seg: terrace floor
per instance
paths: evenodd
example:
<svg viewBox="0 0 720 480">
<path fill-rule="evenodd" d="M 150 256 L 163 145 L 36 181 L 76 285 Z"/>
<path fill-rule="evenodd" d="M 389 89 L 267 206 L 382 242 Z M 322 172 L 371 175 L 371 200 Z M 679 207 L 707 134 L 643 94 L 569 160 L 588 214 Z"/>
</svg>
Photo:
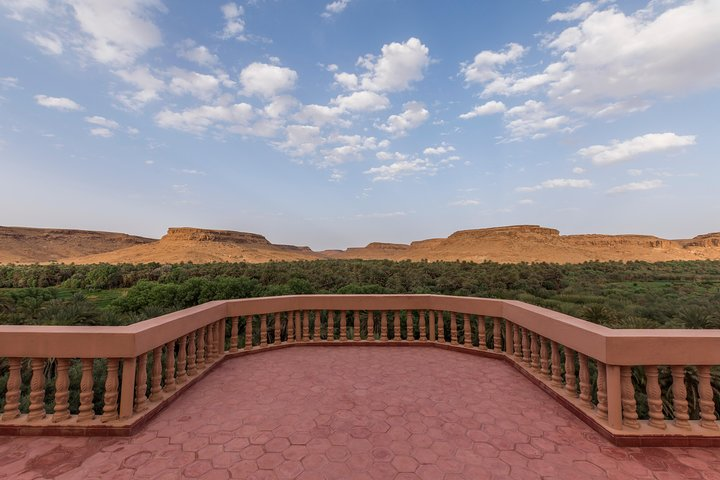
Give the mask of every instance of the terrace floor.
<svg viewBox="0 0 720 480">
<path fill-rule="evenodd" d="M 202 478 L 367 480 L 536 479 L 610 478 L 615 479 L 720 479 L 720 449 L 684 448 L 618 448 L 607 442 L 510 366 L 501 361 L 432 348 L 308 347 L 286 349 L 228 360 L 194 386 L 131 438 L 23 437 L 0 437 L 0 478 L 25 479 L 53 478 L 58 479 Z"/>
</svg>

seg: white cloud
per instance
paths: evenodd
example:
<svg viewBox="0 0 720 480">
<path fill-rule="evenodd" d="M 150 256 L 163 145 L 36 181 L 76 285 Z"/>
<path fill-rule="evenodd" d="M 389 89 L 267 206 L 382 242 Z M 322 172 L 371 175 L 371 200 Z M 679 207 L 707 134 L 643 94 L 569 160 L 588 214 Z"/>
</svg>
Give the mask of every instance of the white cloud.
<svg viewBox="0 0 720 480">
<path fill-rule="evenodd" d="M 451 206 L 465 207 L 468 206 L 476 206 L 481 204 L 482 203 L 478 200 L 472 199 L 465 199 L 461 200 L 455 201 L 449 203 L 448 205 Z"/>
<path fill-rule="evenodd" d="M 207 175 L 206 172 L 201 171 L 194 169 L 182 169 L 178 171 L 183 174 L 192 175 L 196 175 L 203 176 Z"/>
<path fill-rule="evenodd" d="M 372 181 L 392 181 L 400 179 L 401 177 L 417 175 L 421 174 L 426 175 L 434 175 L 437 171 L 437 167 L 429 161 L 424 159 L 417 159 L 413 160 L 404 160 L 393 163 L 389 165 L 385 165 L 371 168 L 363 173 L 373 176 Z"/>
<path fill-rule="evenodd" d="M 304 105 L 294 117 L 296 121 L 321 127 L 330 124 L 336 124 L 342 126 L 349 126 L 349 122 L 345 121 L 339 117 L 345 112 L 341 107 L 333 107 L 314 104 Z"/>
<path fill-rule="evenodd" d="M 297 73 L 291 69 L 263 63 L 252 63 L 243 69 L 240 74 L 240 81 L 243 87 L 243 94 L 250 96 L 255 95 L 267 98 L 275 97 L 278 93 L 293 89 L 297 78 Z"/>
<path fill-rule="evenodd" d="M 219 63 L 219 60 L 217 56 L 209 51 L 208 48 L 202 45 L 197 45 L 192 39 L 186 39 L 178 46 L 178 54 L 180 57 L 195 63 L 201 66 L 213 66 Z"/>
<path fill-rule="evenodd" d="M 382 161 L 392 161 L 390 160 L 399 161 L 406 160 L 409 155 L 398 152 L 393 152 L 381 151 L 376 153 L 376 158 Z"/>
<path fill-rule="evenodd" d="M 45 53 L 51 55 L 59 55 L 63 53 L 63 44 L 59 37 L 51 33 L 45 34 L 47 35 L 36 34 L 29 36 L 28 39 L 37 46 Z"/>
<path fill-rule="evenodd" d="M 352 112 L 369 112 L 382 110 L 388 108 L 390 101 L 383 95 L 369 91 L 358 91 L 348 95 L 343 96 L 339 96 L 332 100 L 332 103 L 344 110 Z"/>
<path fill-rule="evenodd" d="M 579 188 L 579 189 L 592 187 L 592 184 L 590 180 L 582 179 L 568 179 L 558 178 L 544 181 L 537 185 L 529 187 L 520 187 L 516 188 L 516 191 L 521 192 L 531 192 L 546 189 L 569 188 Z"/>
<path fill-rule="evenodd" d="M 35 95 L 35 99 L 38 105 L 44 106 L 44 107 L 67 111 L 74 111 L 81 110 L 84 108 L 78 104 L 74 101 L 70 99 L 62 97 L 52 97 L 44 95 Z"/>
<path fill-rule="evenodd" d="M 662 187 L 664 185 L 662 180 L 645 180 L 647 181 L 634 182 L 614 187 L 608 190 L 607 193 L 612 194 L 623 193 L 635 191 L 643 191 L 655 189 Z"/>
<path fill-rule="evenodd" d="M 511 137 L 517 139 L 529 137 L 534 139 L 541 138 L 548 133 L 567 128 L 570 119 L 566 116 L 562 115 L 555 115 L 547 110 L 544 103 L 536 100 L 528 100 L 522 105 L 511 108 L 505 113 L 505 118 L 506 122 L 505 127 L 509 130 Z"/>
<path fill-rule="evenodd" d="M 507 109 L 504 103 L 499 101 L 490 101 L 482 105 L 477 106 L 469 112 L 460 115 L 459 118 L 464 119 L 470 119 L 474 118 L 478 116 L 490 115 L 498 113 L 504 113 Z"/>
<path fill-rule="evenodd" d="M 324 68 L 329 72 L 335 72 L 339 69 L 338 65 L 334 64 L 329 64 Z"/>
<path fill-rule="evenodd" d="M 327 18 L 331 17 L 333 15 L 338 14 L 344 11 L 350 2 L 352 0 L 335 0 L 325 6 L 325 11 L 321 15 L 322 17 Z"/>
<path fill-rule="evenodd" d="M 100 128 L 93 128 L 89 131 L 93 136 L 97 136 L 105 138 L 113 137 L 113 133 L 110 129 L 106 128 L 98 127 Z"/>
<path fill-rule="evenodd" d="M 101 116 L 91 116 L 89 117 L 85 117 L 85 121 L 91 124 L 106 128 L 107 129 L 116 129 L 121 126 L 115 121 L 106 118 Z"/>
<path fill-rule="evenodd" d="M 5 16 L 9 18 L 20 21 L 24 20 L 24 14 L 29 12 L 38 13 L 42 13 L 48 10 L 49 5 L 47 0 L 3 0 L 0 6 L 7 9 L 11 12 Z"/>
<path fill-rule="evenodd" d="M 639 176 L 643 174 L 643 170 L 639 169 L 629 169 L 628 171 L 627 169 L 627 174 L 631 176 Z"/>
<path fill-rule="evenodd" d="M 403 211 L 397 211 L 393 212 L 379 212 L 375 213 L 357 214 L 354 216 L 357 218 L 376 218 L 380 219 L 385 218 L 392 218 L 404 216 L 408 214 Z"/>
<path fill-rule="evenodd" d="M 461 71 L 467 83 L 485 83 L 500 77 L 499 68 L 507 64 L 516 62 L 522 57 L 526 50 L 524 47 L 516 43 L 509 43 L 505 51 L 499 52 L 487 50 L 482 51 L 475 56 L 472 63 L 465 63 L 461 65 Z"/>
<path fill-rule="evenodd" d="M 696 141 L 696 136 L 692 135 L 680 136 L 674 133 L 656 133 L 643 135 L 621 142 L 617 140 L 608 145 L 595 145 L 581 149 L 577 153 L 582 156 L 590 158 L 595 165 L 606 165 L 626 161 L 638 155 L 695 145 Z"/>
<path fill-rule="evenodd" d="M 336 134 L 329 137 L 324 141 L 329 145 L 336 145 L 322 150 L 323 159 L 319 166 L 337 165 L 345 163 L 349 161 L 362 159 L 365 152 L 387 147 L 390 143 L 386 140 L 378 142 L 377 138 L 373 137 L 366 137 L 359 135 L 338 135 Z"/>
<path fill-rule="evenodd" d="M 324 141 L 321 135 L 321 131 L 319 127 L 310 125 L 290 125 L 285 128 L 286 137 L 285 141 L 275 144 L 278 148 L 292 156 L 304 156 L 314 153 L 317 149 Z"/>
<path fill-rule="evenodd" d="M 387 92 L 407 90 L 413 82 L 421 81 L 424 77 L 424 70 L 430 65 L 429 49 L 418 39 L 413 37 L 402 43 L 393 42 L 382 47 L 380 56 L 369 54 L 358 59 L 357 64 L 367 70 L 358 77 L 352 74 L 338 74 L 334 77 L 339 84 L 348 89 L 362 89 L 377 92 Z M 355 82 L 352 77 L 356 77 Z"/>
<path fill-rule="evenodd" d="M 198 73 L 177 68 L 173 68 L 169 72 L 172 76 L 168 86 L 169 89 L 173 94 L 180 95 L 188 94 L 202 100 L 207 101 L 214 97 L 219 91 L 220 83 L 219 79 L 212 75 Z"/>
<path fill-rule="evenodd" d="M 163 128 L 174 129 L 192 133 L 199 134 L 214 126 L 233 125 L 238 125 L 243 126 L 247 125 L 254 115 L 252 107 L 249 104 L 243 103 L 228 106 L 220 105 L 206 105 L 178 112 L 165 109 L 158 113 L 155 117 L 155 121 L 157 125 Z"/>
<path fill-rule="evenodd" d="M 122 103 L 125 107 L 135 110 L 142 108 L 144 105 L 159 98 L 159 94 L 165 89 L 165 83 L 151 72 L 148 66 L 142 66 L 129 69 L 116 70 L 112 72 L 124 81 L 137 89 L 134 91 L 123 91 L 116 94 L 115 98 Z"/>
<path fill-rule="evenodd" d="M 586 169 L 585 169 L 581 167 L 574 167 L 572 170 L 573 173 L 576 174 L 582 174 L 586 172 Z"/>
<path fill-rule="evenodd" d="M 19 82 L 18 78 L 14 77 L 8 77 L 0 77 L 0 88 L 4 89 L 10 89 L 19 88 Z"/>
<path fill-rule="evenodd" d="M 535 203 L 535 201 L 531 199 L 522 199 L 517 202 L 517 203 L 521 205 L 531 205 Z"/>
<path fill-rule="evenodd" d="M 592 2 L 583 2 L 573 6 L 568 10 L 564 12 L 559 12 L 552 15 L 549 19 L 549 21 L 573 21 L 585 18 L 595 11 L 596 7 Z"/>
<path fill-rule="evenodd" d="M 243 34 L 245 27 L 245 23 L 242 17 L 244 13 L 243 7 L 232 2 L 221 6 L 221 11 L 225 20 L 225 23 L 222 34 L 222 38 L 228 39 L 229 38 L 234 38 L 243 41 L 247 39 Z"/>
<path fill-rule="evenodd" d="M 444 155 L 451 152 L 455 152 L 455 147 L 446 144 L 442 144 L 436 147 L 428 147 L 423 150 L 423 154 L 427 156 L 437 156 Z"/>
<path fill-rule="evenodd" d="M 190 192 L 189 186 L 186 184 L 175 184 L 170 187 L 177 193 L 180 194 L 186 194 Z"/>
<path fill-rule="evenodd" d="M 397 115 L 391 115 L 387 120 L 385 124 L 382 124 L 376 127 L 395 136 L 402 136 L 406 135 L 408 131 L 417 128 L 429 118 L 429 112 L 421 102 L 414 101 L 403 104 L 404 111 Z"/>
<path fill-rule="evenodd" d="M 162 34 L 151 18 L 155 11 L 166 11 L 161 0 L 116 0 L 109 2 L 105 0 L 67 0 L 73 9 L 74 15 L 82 30 L 88 37 L 83 43 L 83 48 L 98 62 L 117 65 L 127 65 L 132 63 L 147 51 L 162 44 Z"/>
</svg>

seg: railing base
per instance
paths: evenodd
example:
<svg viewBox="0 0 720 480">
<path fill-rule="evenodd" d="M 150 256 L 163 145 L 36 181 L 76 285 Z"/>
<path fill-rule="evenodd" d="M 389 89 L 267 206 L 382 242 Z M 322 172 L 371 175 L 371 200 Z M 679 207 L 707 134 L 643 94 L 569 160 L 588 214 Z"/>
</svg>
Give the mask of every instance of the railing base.
<svg viewBox="0 0 720 480">
<path fill-rule="evenodd" d="M 666 434 L 647 435 L 642 432 L 614 430 L 600 422 L 591 411 L 551 386 L 550 381 L 545 381 L 503 352 L 496 352 L 491 349 L 483 350 L 473 347 L 444 343 L 440 344 L 428 341 L 345 341 L 304 341 L 288 342 L 261 347 L 257 346 L 250 350 L 240 350 L 236 352 L 227 352 L 186 382 L 177 386 L 177 390 L 161 401 L 153 403 L 149 401 L 149 409 L 132 417 L 106 423 L 78 424 L 75 417 L 63 422 L 53 423 L 50 415 L 39 421 L 28 423 L 25 414 L 11 421 L 0 423 L 0 436 L 75 436 L 112 437 L 132 436 L 140 431 L 158 414 L 170 405 L 187 390 L 225 361 L 229 359 L 292 347 L 416 347 L 437 348 L 505 361 L 595 431 L 600 436 L 615 446 L 626 447 L 720 447 L 720 437 L 708 430 L 708 436 L 673 434 L 672 430 Z M 99 417 L 94 421 L 99 422 Z"/>
</svg>

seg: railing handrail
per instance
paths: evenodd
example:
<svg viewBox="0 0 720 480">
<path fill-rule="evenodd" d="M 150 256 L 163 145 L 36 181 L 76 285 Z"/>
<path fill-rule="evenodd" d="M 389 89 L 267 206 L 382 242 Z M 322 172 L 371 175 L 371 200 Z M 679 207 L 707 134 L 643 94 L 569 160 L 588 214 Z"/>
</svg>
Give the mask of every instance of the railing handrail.
<svg viewBox="0 0 720 480">
<path fill-rule="evenodd" d="M 439 295 L 384 294 L 380 295 L 297 295 L 214 301 L 125 326 L 93 326 L 81 327 L 0 325 L 0 357 L 42 357 L 73 358 L 80 357 L 129 358 L 134 357 L 223 318 L 300 310 L 374 310 L 438 310 L 507 319 L 513 323 L 605 363 L 624 366 L 637 365 L 720 365 L 720 329 L 704 330 L 672 329 L 623 330 L 613 329 L 544 308 L 517 301 L 471 297 L 460 297 Z"/>
</svg>

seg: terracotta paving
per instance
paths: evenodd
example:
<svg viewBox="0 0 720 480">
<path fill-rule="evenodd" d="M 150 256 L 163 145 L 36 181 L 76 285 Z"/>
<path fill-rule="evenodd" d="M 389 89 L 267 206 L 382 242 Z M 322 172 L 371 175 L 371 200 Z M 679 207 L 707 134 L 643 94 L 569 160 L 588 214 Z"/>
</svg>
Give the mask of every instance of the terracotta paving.
<svg viewBox="0 0 720 480">
<path fill-rule="evenodd" d="M 134 437 L 124 438 L 0 437 L 0 478 L 25 479 L 55 478 L 60 479 L 200 478 L 205 479 L 393 480 L 516 479 L 720 479 L 720 449 L 682 448 L 619 448 L 612 446 L 504 362 L 431 348 L 304 347 L 248 356 L 227 361 L 177 400 Z"/>
</svg>

